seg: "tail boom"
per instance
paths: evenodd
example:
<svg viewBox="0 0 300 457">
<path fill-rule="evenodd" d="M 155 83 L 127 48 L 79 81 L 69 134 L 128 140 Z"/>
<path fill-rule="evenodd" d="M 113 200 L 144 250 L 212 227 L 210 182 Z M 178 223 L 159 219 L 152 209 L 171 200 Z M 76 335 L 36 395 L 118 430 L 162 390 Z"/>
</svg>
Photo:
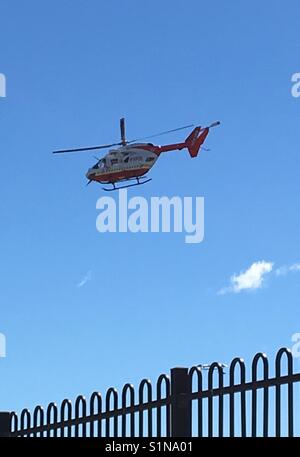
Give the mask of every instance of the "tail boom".
<svg viewBox="0 0 300 457">
<path fill-rule="evenodd" d="M 193 158 L 197 156 L 199 152 L 201 146 L 205 141 L 210 129 L 211 128 L 216 126 L 221 123 L 218 121 L 207 127 L 202 128 L 201 126 L 196 127 L 186 139 L 183 143 L 179 143 L 156 147 L 155 153 L 159 155 L 163 152 L 174 150 L 181 150 L 187 148 L 191 157 Z"/>
</svg>

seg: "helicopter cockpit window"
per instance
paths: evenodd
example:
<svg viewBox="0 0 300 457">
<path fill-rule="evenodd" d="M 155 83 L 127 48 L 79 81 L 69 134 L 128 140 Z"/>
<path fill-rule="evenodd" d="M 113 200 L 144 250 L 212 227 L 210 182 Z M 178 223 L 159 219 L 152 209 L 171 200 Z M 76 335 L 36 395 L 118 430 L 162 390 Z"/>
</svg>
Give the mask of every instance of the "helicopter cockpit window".
<svg viewBox="0 0 300 457">
<path fill-rule="evenodd" d="M 98 162 L 91 168 L 94 169 L 98 169 L 100 166 L 100 162 Z"/>
<path fill-rule="evenodd" d="M 104 159 L 99 160 L 92 168 L 95 169 L 103 169 L 105 167 L 105 163 Z"/>
</svg>

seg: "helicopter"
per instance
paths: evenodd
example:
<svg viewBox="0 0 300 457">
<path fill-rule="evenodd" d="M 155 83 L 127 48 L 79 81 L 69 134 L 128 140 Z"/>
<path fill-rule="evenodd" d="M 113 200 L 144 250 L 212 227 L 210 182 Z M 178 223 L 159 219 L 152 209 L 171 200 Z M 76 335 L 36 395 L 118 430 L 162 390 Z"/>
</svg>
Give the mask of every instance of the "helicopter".
<svg viewBox="0 0 300 457">
<path fill-rule="evenodd" d="M 166 131 L 153 135 L 129 141 L 126 140 L 125 133 L 125 118 L 120 118 L 121 141 L 116 143 L 90 147 L 59 150 L 53 151 L 53 154 L 75 152 L 84 152 L 108 148 L 109 152 L 102 158 L 96 157 L 97 163 L 89 169 L 86 174 L 88 181 L 87 185 L 93 182 L 113 186 L 109 188 L 103 186 L 102 189 L 106 191 L 112 191 L 144 184 L 152 180 L 145 175 L 154 165 L 161 153 L 169 151 L 187 149 L 192 158 L 196 157 L 208 134 L 210 129 L 220 124 L 219 120 L 206 127 L 196 126 L 186 139 L 183 142 L 159 146 L 152 143 L 142 143 L 139 141 L 193 127 L 193 124 Z M 125 182 L 125 185 L 116 186 L 116 184 Z M 137 181 L 133 183 L 129 182 Z"/>
</svg>

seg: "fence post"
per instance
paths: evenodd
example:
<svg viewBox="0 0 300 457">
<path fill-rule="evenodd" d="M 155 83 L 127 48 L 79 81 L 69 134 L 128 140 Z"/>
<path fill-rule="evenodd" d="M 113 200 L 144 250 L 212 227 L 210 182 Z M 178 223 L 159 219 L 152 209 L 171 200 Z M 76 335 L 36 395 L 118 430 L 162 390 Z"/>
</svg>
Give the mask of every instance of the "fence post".
<svg viewBox="0 0 300 457">
<path fill-rule="evenodd" d="M 192 432 L 191 415 L 191 399 L 188 397 L 191 392 L 191 383 L 187 368 L 173 368 L 171 371 L 171 437 L 191 437 Z"/>
<path fill-rule="evenodd" d="M 10 412 L 0 412 L 0 437 L 6 437 L 10 436 Z"/>
</svg>

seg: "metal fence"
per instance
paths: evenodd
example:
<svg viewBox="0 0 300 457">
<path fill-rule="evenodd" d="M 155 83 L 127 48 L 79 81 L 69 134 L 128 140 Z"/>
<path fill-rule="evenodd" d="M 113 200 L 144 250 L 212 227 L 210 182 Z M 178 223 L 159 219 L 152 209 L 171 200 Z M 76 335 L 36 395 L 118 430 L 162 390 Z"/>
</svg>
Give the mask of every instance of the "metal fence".
<svg viewBox="0 0 300 457">
<path fill-rule="evenodd" d="M 0 436 L 65 437 L 156 437 L 249 436 L 300 436 L 300 422 L 298 418 L 300 410 L 300 373 L 293 373 L 293 359 L 291 351 L 285 347 L 277 352 L 274 369 L 271 374 L 269 359 L 262 353 L 256 354 L 252 362 L 251 369 L 248 374 L 243 359 L 234 358 L 224 374 L 224 366 L 218 363 L 211 364 L 206 372 L 201 365 L 190 368 L 172 368 L 169 376 L 164 374 L 159 376 L 154 386 L 146 379 L 142 380 L 137 390 L 130 384 L 125 385 L 120 394 L 114 388 L 110 388 L 104 397 L 98 392 L 94 392 L 87 401 L 81 394 L 76 399 L 74 405 L 66 398 L 59 407 L 54 403 L 50 403 L 45 410 L 38 405 L 31 414 L 27 408 L 18 415 L 14 412 L 0 412 Z M 299 393 L 294 395 L 295 389 L 299 389 Z"/>
</svg>

